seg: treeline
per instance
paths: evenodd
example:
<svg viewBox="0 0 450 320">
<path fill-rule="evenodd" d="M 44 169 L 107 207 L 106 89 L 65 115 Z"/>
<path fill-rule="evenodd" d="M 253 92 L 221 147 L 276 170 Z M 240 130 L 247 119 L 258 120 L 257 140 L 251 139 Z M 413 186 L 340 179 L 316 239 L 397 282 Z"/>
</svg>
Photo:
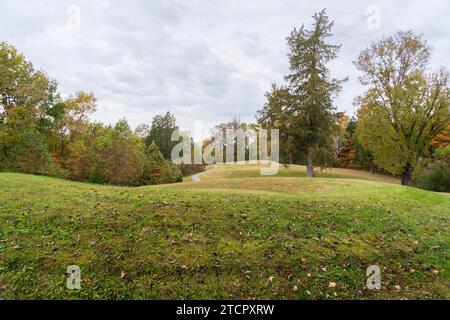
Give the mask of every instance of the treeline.
<svg viewBox="0 0 450 320">
<path fill-rule="evenodd" d="M 178 167 L 165 160 L 155 143 L 146 145 L 141 137 L 132 131 L 125 120 L 121 120 L 114 126 L 106 126 L 97 123 L 91 124 L 71 143 L 68 154 L 62 167 L 66 169 L 70 179 L 98 183 L 133 186 L 181 182 L 183 177 Z"/>
<path fill-rule="evenodd" d="M 350 117 L 344 113 L 336 111 L 334 101 L 347 79 L 334 79 L 327 65 L 338 56 L 341 46 L 329 42 L 334 24 L 323 11 L 314 15 L 314 26 L 294 29 L 287 39 L 290 69 L 282 85 L 274 84 L 271 91 L 266 94 L 267 101 L 257 115 L 257 123 L 245 124 L 237 120 L 219 124 L 212 129 L 211 137 L 203 142 L 203 149 L 218 133 L 224 135 L 227 129 L 279 129 L 280 162 L 288 164 L 306 164 L 308 176 L 314 177 L 316 167 L 339 167 L 374 171 L 400 176 L 403 185 L 414 185 L 431 190 L 450 191 L 450 128 L 448 72 L 444 67 L 433 73 L 428 72 L 432 50 L 424 39 L 410 31 L 401 32 L 373 43 L 360 53 L 353 65 L 360 71 L 360 80 L 367 90 L 354 100 L 358 110 L 356 117 Z M 178 182 L 182 180 L 182 175 L 189 175 L 203 170 L 205 166 L 185 164 L 177 167 L 170 162 L 172 150 L 176 143 L 171 141 L 172 134 L 177 128 L 175 117 L 169 113 L 155 117 L 150 125 L 144 124 L 132 131 L 124 119 L 113 126 L 89 122 L 89 116 L 97 109 L 94 94 L 79 92 L 66 99 L 61 98 L 57 90 L 57 83 L 42 72 L 36 70 L 13 46 L 0 42 L 0 170 L 65 177 L 76 180 L 119 185 L 141 185 Z"/>
<path fill-rule="evenodd" d="M 32 64 L 13 47 L 6 43 L 0 43 L 0 170 L 52 176 L 97 183 L 134 186 L 151 184 L 172 183 L 182 181 L 182 173 L 179 167 L 166 160 L 153 139 L 158 140 L 158 117 L 147 134 L 143 136 L 141 131 L 133 132 L 125 120 L 121 120 L 114 126 L 90 122 L 89 117 L 96 109 L 96 99 L 92 93 L 79 92 L 66 99 L 61 98 L 57 90 L 57 83 L 49 79 L 45 73 L 35 70 Z"/>
</svg>

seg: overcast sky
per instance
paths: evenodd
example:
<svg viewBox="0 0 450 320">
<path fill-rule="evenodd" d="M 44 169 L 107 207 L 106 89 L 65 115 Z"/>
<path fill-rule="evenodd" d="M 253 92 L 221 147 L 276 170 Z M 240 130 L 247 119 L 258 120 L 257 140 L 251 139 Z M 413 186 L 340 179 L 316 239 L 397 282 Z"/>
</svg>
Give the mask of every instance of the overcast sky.
<svg viewBox="0 0 450 320">
<path fill-rule="evenodd" d="M 358 74 L 352 63 L 363 48 L 383 35 L 390 35 L 399 30 L 412 30 L 423 35 L 434 48 L 433 67 L 449 66 L 450 44 L 450 4 L 449 0 L 373 1 L 239 0 L 174 0 L 130 1 L 108 0 L 71 1 L 51 0 L 0 0 L 0 41 L 7 41 L 18 48 L 34 65 L 59 82 L 59 90 L 64 96 L 81 90 L 94 92 L 98 99 L 98 110 L 93 119 L 112 124 L 125 116 L 133 128 L 141 123 L 150 123 L 153 116 L 169 110 L 175 114 L 182 129 L 193 130 L 195 123 L 203 123 L 204 130 L 219 122 L 229 120 L 235 115 L 246 121 L 253 121 L 257 110 L 265 103 L 264 95 L 274 81 L 281 84 L 288 69 L 286 37 L 294 27 L 310 24 L 314 13 L 326 7 L 330 17 L 336 22 L 333 42 L 344 44 L 340 56 L 331 66 L 333 76 L 339 78 L 350 77 L 336 103 L 337 109 L 354 114 L 353 98 L 363 91 L 358 81 Z"/>
</svg>

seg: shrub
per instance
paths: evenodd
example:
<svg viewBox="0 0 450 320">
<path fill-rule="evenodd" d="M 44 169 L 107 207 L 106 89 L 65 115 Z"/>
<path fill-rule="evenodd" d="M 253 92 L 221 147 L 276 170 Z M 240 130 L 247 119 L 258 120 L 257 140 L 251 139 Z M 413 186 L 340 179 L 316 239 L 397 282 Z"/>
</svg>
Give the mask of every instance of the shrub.
<svg viewBox="0 0 450 320">
<path fill-rule="evenodd" d="M 31 174 L 40 174 L 51 164 L 51 156 L 48 150 L 48 146 L 46 143 L 45 139 L 36 129 L 31 127 L 17 135 L 14 142 L 8 151 L 8 157 L 4 162 L 5 170 L 14 171 Z"/>
<path fill-rule="evenodd" d="M 416 173 L 415 181 L 418 187 L 431 191 L 446 192 L 450 192 L 450 145 L 442 149 L 437 149 L 431 159 L 422 160 Z"/>
<path fill-rule="evenodd" d="M 183 175 L 179 167 L 179 166 L 173 164 L 169 162 L 166 165 L 166 167 L 164 171 L 163 169 L 164 176 L 163 181 L 164 179 L 164 183 L 174 183 L 183 182 Z"/>
<path fill-rule="evenodd" d="M 65 164 L 70 174 L 71 179 L 96 183 L 133 186 L 137 186 L 141 184 L 142 177 L 147 159 L 144 145 L 138 137 L 134 135 L 125 120 L 121 120 L 114 127 L 97 124 L 90 125 L 84 133 L 79 136 L 78 140 L 73 142 L 70 147 L 69 156 Z"/>
<path fill-rule="evenodd" d="M 182 164 L 179 166 L 183 176 L 190 176 L 205 171 L 206 165 L 204 164 Z"/>
<path fill-rule="evenodd" d="M 165 160 L 155 143 L 152 143 L 147 150 L 147 155 L 148 159 L 146 164 L 144 165 L 143 180 L 143 184 L 155 185 L 158 184 L 166 184 L 173 183 L 182 182 L 183 176 L 179 167 Z"/>
<path fill-rule="evenodd" d="M 69 175 L 67 171 L 61 168 L 57 163 L 53 162 L 49 163 L 37 173 L 40 175 L 47 176 L 62 179 L 67 179 Z"/>
</svg>

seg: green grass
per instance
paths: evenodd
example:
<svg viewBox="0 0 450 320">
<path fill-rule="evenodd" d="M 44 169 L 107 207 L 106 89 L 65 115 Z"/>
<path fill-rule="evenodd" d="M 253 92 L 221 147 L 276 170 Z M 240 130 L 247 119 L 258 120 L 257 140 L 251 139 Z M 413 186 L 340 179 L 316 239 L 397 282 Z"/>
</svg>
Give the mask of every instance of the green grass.
<svg viewBox="0 0 450 320">
<path fill-rule="evenodd" d="M 202 174 L 202 182 L 138 188 L 123 188 L 77 183 L 43 177 L 6 173 L 0 175 L 0 297 L 8 299 L 361 299 L 450 299 L 450 235 L 450 198 L 444 195 L 370 180 L 370 176 L 362 180 L 338 172 L 331 178 L 310 179 L 299 177 L 301 169 L 283 171 L 278 177 L 258 177 L 254 167 L 219 167 Z M 65 287 L 65 273 L 67 266 L 76 264 L 82 268 L 82 291 L 68 291 Z M 367 267 L 376 264 L 382 268 L 382 291 L 372 291 L 365 289 Z M 330 281 L 336 283 L 336 288 L 329 288 Z"/>
</svg>

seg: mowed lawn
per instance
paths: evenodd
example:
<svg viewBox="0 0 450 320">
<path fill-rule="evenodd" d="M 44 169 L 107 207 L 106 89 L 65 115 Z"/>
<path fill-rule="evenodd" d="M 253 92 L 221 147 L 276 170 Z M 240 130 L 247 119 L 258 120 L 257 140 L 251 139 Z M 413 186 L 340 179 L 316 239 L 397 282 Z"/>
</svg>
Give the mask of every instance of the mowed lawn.
<svg viewBox="0 0 450 320">
<path fill-rule="evenodd" d="M 187 179 L 183 184 L 134 188 L 101 186 L 19 174 L 0 173 L 0 298 L 11 299 L 418 299 L 450 299 L 450 197 L 443 195 L 397 185 L 396 179 L 348 170 L 319 171 L 317 179 L 306 179 L 303 167 L 283 168 L 277 177 L 259 177 L 259 168 L 250 166 L 215 166 L 200 175 L 200 181 L 194 182 Z M 82 271 L 82 290 L 67 291 L 65 273 L 68 265 L 79 265 Z M 366 269 L 373 264 L 381 267 L 382 289 L 374 292 L 366 288 Z"/>
</svg>

